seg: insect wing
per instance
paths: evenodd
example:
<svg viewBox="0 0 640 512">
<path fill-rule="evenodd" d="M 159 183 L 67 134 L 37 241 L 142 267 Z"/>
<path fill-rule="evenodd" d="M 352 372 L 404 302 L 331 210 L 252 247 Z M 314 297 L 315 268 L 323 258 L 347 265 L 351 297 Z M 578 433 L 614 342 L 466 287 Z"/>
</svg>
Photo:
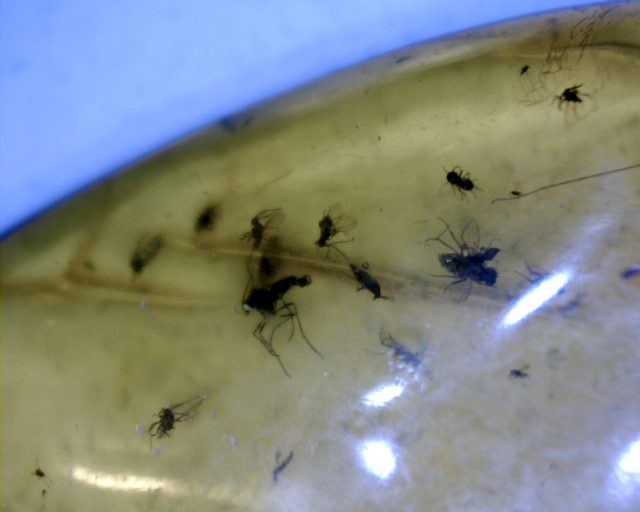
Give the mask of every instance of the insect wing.
<svg viewBox="0 0 640 512">
<path fill-rule="evenodd" d="M 469 296 L 471 292 L 472 286 L 472 281 L 467 279 L 463 281 L 457 281 L 448 286 L 445 290 L 446 295 L 450 298 L 453 302 L 458 303 L 464 302 Z"/>
<path fill-rule="evenodd" d="M 473 252 L 477 251 L 480 245 L 480 231 L 478 225 L 475 220 L 470 220 L 463 229 L 460 235 L 461 240 L 462 250 L 467 251 Z"/>
</svg>

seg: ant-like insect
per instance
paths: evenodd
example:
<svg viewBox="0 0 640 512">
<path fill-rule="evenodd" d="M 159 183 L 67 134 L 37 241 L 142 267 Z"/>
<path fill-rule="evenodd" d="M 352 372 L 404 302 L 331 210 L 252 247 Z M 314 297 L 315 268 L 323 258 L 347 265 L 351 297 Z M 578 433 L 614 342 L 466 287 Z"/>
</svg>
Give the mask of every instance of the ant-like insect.
<svg viewBox="0 0 640 512">
<path fill-rule="evenodd" d="M 512 379 L 522 379 L 530 377 L 527 371 L 530 367 L 530 364 L 526 364 L 524 365 L 518 369 L 511 369 L 509 373 L 509 378 Z"/>
<path fill-rule="evenodd" d="M 494 268 L 487 267 L 486 263 L 494 259 L 501 249 L 493 247 L 480 247 L 477 238 L 479 229 L 475 221 L 470 221 L 463 229 L 460 236 L 461 243 L 456 237 L 448 224 L 440 218 L 441 222 L 445 225 L 445 229 L 436 237 L 427 239 L 425 243 L 435 240 L 454 252 L 437 255 L 442 267 L 449 271 L 452 275 L 440 276 L 435 277 L 449 277 L 457 280 L 445 288 L 445 292 L 452 291 L 454 286 L 462 284 L 466 287 L 458 294 L 454 295 L 454 299 L 459 302 L 467 298 L 470 292 L 472 283 L 491 287 L 495 285 L 498 274 Z M 472 227 L 474 240 L 472 244 L 467 243 L 465 235 L 470 227 Z M 445 233 L 449 233 L 457 248 L 455 248 L 441 238 Z"/>
<path fill-rule="evenodd" d="M 373 294 L 373 301 L 380 298 L 385 299 L 390 299 L 390 297 L 381 294 L 381 288 L 379 282 L 372 275 L 367 272 L 369 266 L 367 263 L 363 263 L 361 267 L 358 267 L 352 263 L 350 263 L 350 267 L 357 282 L 361 285 L 357 290 L 358 291 L 365 289 L 369 291 Z"/>
<path fill-rule="evenodd" d="M 156 235 L 150 238 L 143 238 L 138 245 L 130 260 L 130 265 L 135 275 L 139 275 L 149 263 L 153 259 L 164 246 L 164 240 L 160 235 Z"/>
<path fill-rule="evenodd" d="M 317 247 L 322 248 L 326 247 L 330 249 L 332 248 L 338 250 L 344 257 L 344 254 L 335 247 L 337 244 L 353 242 L 354 239 L 335 241 L 331 241 L 334 237 L 340 233 L 346 234 L 349 231 L 356 225 L 357 221 L 351 217 L 345 217 L 340 204 L 336 203 L 329 208 L 324 214 L 318 225 L 320 229 L 320 236 L 315 243 Z"/>
<path fill-rule="evenodd" d="M 170 435 L 170 431 L 175 428 L 175 423 L 185 421 L 196 415 L 198 411 L 197 410 L 204 400 L 202 396 L 197 395 L 187 400 L 179 403 L 173 404 L 161 409 L 155 416 L 160 418 L 149 426 L 148 431 L 151 437 L 157 437 L 161 438 Z M 185 410 L 179 410 L 183 408 Z"/>
<path fill-rule="evenodd" d="M 268 228 L 272 227 L 282 219 L 283 213 L 280 208 L 262 210 L 251 219 L 251 230 L 241 235 L 241 240 L 253 241 L 253 249 L 257 249 L 263 241 L 265 232 Z"/>
<path fill-rule="evenodd" d="M 467 171 L 466 174 L 460 166 L 456 166 L 449 171 L 443 168 L 446 174 L 446 180 L 452 187 L 455 194 L 456 190 L 460 194 L 461 198 L 466 198 L 466 192 L 471 192 L 475 189 L 479 189 L 470 178 L 470 175 Z"/>
<path fill-rule="evenodd" d="M 244 295 L 243 307 L 248 314 L 255 309 L 261 314 L 263 318 L 254 329 L 253 334 L 263 345 L 269 354 L 276 358 L 287 376 L 291 377 L 282 362 L 278 353 L 273 349 L 272 340 L 276 331 L 287 321 L 291 321 L 291 332 L 289 340 L 293 337 L 295 325 L 294 318 L 297 322 L 302 337 L 312 350 L 321 357 L 324 356 L 310 343 L 305 334 L 300 321 L 296 305 L 292 302 L 284 302 L 284 296 L 293 286 L 305 287 L 311 284 L 311 278 L 308 274 L 301 277 L 291 276 L 285 277 L 267 286 L 260 288 L 246 288 L 250 291 Z M 268 339 L 262 334 L 270 317 L 278 316 L 283 319 L 272 330 Z M 252 283 L 251 277 L 248 285 Z"/>
</svg>

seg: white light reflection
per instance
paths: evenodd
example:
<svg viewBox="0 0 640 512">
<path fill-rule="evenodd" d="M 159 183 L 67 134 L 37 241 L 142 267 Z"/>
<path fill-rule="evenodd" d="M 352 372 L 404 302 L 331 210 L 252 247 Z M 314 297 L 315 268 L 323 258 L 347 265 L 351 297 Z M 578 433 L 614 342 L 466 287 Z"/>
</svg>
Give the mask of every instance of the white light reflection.
<svg viewBox="0 0 640 512">
<path fill-rule="evenodd" d="M 198 496 L 218 504 L 223 508 L 247 510 L 254 503 L 257 492 L 256 485 L 245 485 L 240 489 L 223 481 L 213 486 L 209 484 L 200 486 L 172 479 L 153 477 L 128 473 L 111 473 L 94 470 L 86 467 L 76 466 L 71 471 L 72 478 L 87 485 L 118 492 L 140 492 L 161 491 L 164 495 L 181 498 Z"/>
<path fill-rule="evenodd" d="M 77 480 L 100 488 L 128 492 L 146 492 L 156 490 L 161 490 L 167 494 L 177 496 L 189 495 L 189 489 L 174 480 L 154 478 L 145 476 L 122 473 L 116 474 L 95 471 L 79 466 L 73 468 L 72 473 L 72 477 Z"/>
<path fill-rule="evenodd" d="M 634 495 L 640 488 L 640 439 L 630 443 L 617 460 L 614 473 L 615 475 L 613 485 L 609 490 L 619 499 L 627 499 Z"/>
<path fill-rule="evenodd" d="M 361 400 L 364 404 L 375 407 L 380 407 L 386 405 L 387 403 L 401 395 L 406 386 L 403 384 L 395 383 L 393 384 L 386 384 L 378 387 L 367 393 Z"/>
<path fill-rule="evenodd" d="M 507 312 L 504 316 L 501 323 L 505 326 L 510 326 L 514 325 L 539 309 L 561 291 L 566 285 L 571 277 L 571 272 L 560 272 L 551 274 L 537 283 L 522 296 Z"/>
<path fill-rule="evenodd" d="M 396 463 L 396 458 L 391 444 L 383 440 L 367 440 L 360 445 L 359 452 L 362 462 L 366 470 L 370 473 L 381 479 L 386 479 L 395 471 Z"/>
</svg>

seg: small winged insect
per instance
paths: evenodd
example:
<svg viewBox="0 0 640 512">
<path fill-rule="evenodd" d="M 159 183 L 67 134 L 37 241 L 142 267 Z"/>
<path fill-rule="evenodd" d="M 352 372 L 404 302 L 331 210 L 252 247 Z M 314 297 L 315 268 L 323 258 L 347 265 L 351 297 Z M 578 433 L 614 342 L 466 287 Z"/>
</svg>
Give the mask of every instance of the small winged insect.
<svg viewBox="0 0 640 512">
<path fill-rule="evenodd" d="M 379 282 L 371 274 L 367 272 L 369 266 L 367 263 L 363 263 L 361 267 L 358 267 L 352 263 L 350 263 L 350 267 L 357 282 L 361 285 L 357 291 L 365 289 L 369 291 L 373 294 L 373 301 L 380 298 L 385 299 L 391 298 L 381 294 L 381 288 Z"/>
<path fill-rule="evenodd" d="M 529 375 L 527 371 L 530 367 L 530 364 L 526 364 L 521 367 L 517 369 L 511 369 L 509 373 L 509 378 L 512 379 L 524 379 L 529 377 Z"/>
<path fill-rule="evenodd" d="M 265 231 L 276 226 L 283 219 L 283 211 L 279 208 L 271 209 L 263 210 L 255 215 L 251 220 L 251 230 L 245 233 L 241 236 L 241 240 L 246 240 L 253 243 L 253 249 L 257 249 L 262 242 L 265 236 Z"/>
<path fill-rule="evenodd" d="M 346 235 L 355 226 L 357 222 L 354 218 L 345 216 L 340 204 L 336 203 L 329 208 L 324 214 L 318 224 L 320 231 L 320 235 L 318 239 L 315 243 L 317 247 L 324 248 L 335 249 L 344 256 L 344 254 L 335 247 L 338 244 L 353 242 L 353 238 L 346 240 L 334 240 L 335 237 L 340 234 Z"/>
<path fill-rule="evenodd" d="M 424 357 L 424 351 L 418 352 L 413 352 L 404 345 L 396 340 L 393 336 L 390 335 L 384 336 L 381 331 L 380 338 L 381 336 L 380 343 L 384 346 L 388 348 L 391 356 L 401 363 L 414 369 L 420 366 Z"/>
<path fill-rule="evenodd" d="M 188 420 L 198 413 L 198 409 L 204 400 L 202 396 L 196 395 L 188 400 L 164 407 L 154 416 L 160 418 L 149 426 L 148 431 L 151 437 L 156 437 L 161 438 L 170 435 L 170 431 L 174 429 L 176 423 Z"/>
<path fill-rule="evenodd" d="M 455 193 L 459 193 L 461 198 L 466 198 L 466 193 L 478 188 L 471 179 L 469 173 L 464 171 L 460 166 L 456 166 L 449 171 L 444 170 L 446 174 L 446 180 L 451 186 Z"/>
<path fill-rule="evenodd" d="M 531 66 L 524 64 L 520 69 L 520 76 L 526 75 L 530 68 L 530 67 Z"/>
<path fill-rule="evenodd" d="M 575 104 L 584 102 L 580 95 L 589 97 L 589 95 L 585 93 L 580 93 L 579 90 L 583 84 L 578 84 L 565 89 L 561 94 L 555 97 L 555 101 L 557 101 L 558 105 L 558 109 L 562 109 L 563 104 L 567 103 L 571 103 Z"/>
<path fill-rule="evenodd" d="M 267 286 L 260 288 L 252 288 L 250 283 L 254 282 L 250 277 L 248 290 L 243 301 L 243 308 L 248 313 L 256 309 L 262 315 L 262 319 L 252 333 L 263 345 L 269 354 L 276 358 L 287 376 L 291 377 L 282 362 L 279 355 L 273 348 L 273 336 L 282 325 L 287 322 L 291 322 L 291 332 L 288 339 L 292 339 L 295 329 L 295 321 L 304 340 L 315 353 L 322 357 L 321 353 L 308 341 L 301 324 L 296 306 L 292 301 L 286 302 L 283 296 L 293 287 L 305 287 L 311 284 L 311 278 L 308 274 L 301 277 L 291 276 L 285 277 Z M 270 334 L 267 338 L 264 333 L 265 328 L 272 317 L 276 317 L 280 320 L 272 329 Z"/>
<path fill-rule="evenodd" d="M 493 260 L 500 250 L 494 247 L 487 248 L 479 246 L 479 229 L 475 221 L 469 222 L 462 231 L 459 240 L 454 234 L 450 227 L 444 220 L 440 219 L 446 227 L 437 237 L 427 239 L 425 243 L 436 240 L 453 252 L 440 254 L 438 258 L 442 267 L 449 271 L 449 275 L 435 277 L 447 277 L 457 280 L 445 288 L 445 292 L 450 293 L 456 302 L 460 302 L 466 299 L 471 291 L 472 283 L 490 287 L 495 285 L 498 274 L 495 269 L 486 266 L 489 261 Z M 442 238 L 448 232 L 456 247 L 446 242 Z"/>
<path fill-rule="evenodd" d="M 135 275 L 140 275 L 149 262 L 156 257 L 159 252 L 164 246 L 164 240 L 160 235 L 156 235 L 150 238 L 145 237 L 140 241 L 130 260 L 130 265 Z"/>
</svg>

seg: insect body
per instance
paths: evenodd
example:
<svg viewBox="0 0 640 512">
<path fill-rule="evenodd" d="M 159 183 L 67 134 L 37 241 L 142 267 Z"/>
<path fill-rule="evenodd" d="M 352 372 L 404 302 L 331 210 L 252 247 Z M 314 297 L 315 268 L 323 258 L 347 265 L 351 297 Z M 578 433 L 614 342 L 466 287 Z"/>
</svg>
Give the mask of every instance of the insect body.
<svg viewBox="0 0 640 512">
<path fill-rule="evenodd" d="M 531 66 L 524 64 L 520 69 L 520 76 L 522 76 L 526 74 L 529 71 L 530 67 Z"/>
<path fill-rule="evenodd" d="M 318 224 L 320 231 L 320 235 L 318 239 L 315 243 L 317 247 L 323 248 L 325 247 L 338 249 L 334 246 L 338 244 L 352 242 L 354 239 L 336 241 L 332 241 L 334 237 L 340 233 L 345 234 L 355 226 L 356 220 L 350 217 L 345 217 L 340 204 L 334 204 L 322 217 Z"/>
<path fill-rule="evenodd" d="M 447 182 L 452 186 L 453 190 L 460 193 L 461 197 L 465 197 L 465 193 L 472 191 L 477 188 L 473 181 L 470 178 L 470 174 L 465 172 L 460 166 L 455 166 L 453 169 L 447 172 L 445 168 Z"/>
<path fill-rule="evenodd" d="M 187 420 L 194 416 L 197 412 L 198 408 L 205 399 L 197 395 L 192 398 L 183 402 L 173 404 L 161 409 L 155 416 L 160 419 L 149 426 L 148 433 L 153 437 L 162 437 L 170 435 L 170 431 L 175 428 L 175 423 Z"/>
<path fill-rule="evenodd" d="M 215 206 L 207 206 L 198 216 L 196 220 L 194 228 L 196 232 L 200 232 L 210 230 L 212 230 L 217 217 L 217 210 Z"/>
<path fill-rule="evenodd" d="M 514 379 L 520 379 L 529 378 L 529 374 L 525 371 L 531 366 L 527 364 L 518 369 L 511 369 L 509 374 L 509 378 Z"/>
<path fill-rule="evenodd" d="M 460 284 L 465 286 L 454 298 L 458 301 L 465 300 L 470 291 L 471 284 L 475 283 L 491 287 L 495 285 L 498 275 L 497 271 L 493 268 L 486 266 L 489 261 L 493 260 L 500 250 L 494 247 L 485 248 L 479 247 L 476 239 L 470 245 L 465 237 L 469 228 L 471 228 L 475 239 L 479 230 L 477 224 L 473 221 L 467 224 L 461 234 L 461 241 L 458 240 L 447 223 L 440 219 L 445 225 L 445 230 L 436 237 L 426 240 L 425 244 L 434 239 L 454 252 L 439 254 L 438 259 L 442 267 L 451 273 L 447 276 L 441 276 L 457 279 L 444 290 L 449 291 Z M 445 233 L 449 233 L 457 248 L 446 242 L 441 238 Z"/>
<path fill-rule="evenodd" d="M 424 351 L 420 352 L 413 352 L 390 335 L 382 336 L 380 341 L 382 345 L 390 349 L 392 355 L 400 362 L 417 369 L 421 364 L 424 356 Z"/>
<path fill-rule="evenodd" d="M 253 241 L 253 248 L 257 249 L 263 241 L 264 235 L 266 230 L 272 227 L 282 219 L 283 215 L 282 210 L 280 208 L 264 210 L 255 215 L 251 220 L 252 229 L 241 236 L 241 240 Z"/>
<path fill-rule="evenodd" d="M 367 272 L 368 264 L 364 263 L 362 267 L 358 267 L 351 262 L 350 267 L 355 278 L 361 285 L 357 291 L 366 289 L 373 294 L 373 300 L 381 298 L 387 299 L 390 298 L 381 294 L 381 288 L 379 283 L 372 275 Z"/>
<path fill-rule="evenodd" d="M 159 234 L 148 239 L 144 239 L 139 243 L 137 248 L 131 258 L 130 265 L 135 275 L 136 274 L 140 274 L 147 265 L 158 253 L 164 246 L 164 240 Z"/>
<path fill-rule="evenodd" d="M 279 354 L 273 349 L 272 342 L 273 336 L 277 329 L 286 322 L 290 321 L 292 326 L 290 340 L 294 332 L 294 319 L 296 320 L 302 336 L 305 341 L 313 351 L 322 356 L 306 337 L 302 327 L 295 303 L 284 301 L 284 295 L 293 287 L 305 287 L 311 284 L 311 278 L 308 274 L 301 277 L 289 276 L 281 279 L 265 287 L 251 289 L 243 303 L 244 310 L 248 313 L 255 309 L 264 317 L 255 328 L 253 334 L 263 345 L 269 354 L 278 360 L 285 374 L 290 377 L 280 358 Z M 268 322 L 269 317 L 278 316 L 283 319 L 273 329 L 269 337 L 265 337 L 263 332 Z"/>
<path fill-rule="evenodd" d="M 558 103 L 558 109 L 561 109 L 564 103 L 571 103 L 575 104 L 584 102 L 579 92 L 580 87 L 582 87 L 582 83 L 565 89 L 560 95 L 555 97 L 555 99 Z M 587 94 L 582 92 L 582 96 L 590 96 Z"/>
<path fill-rule="evenodd" d="M 640 265 L 631 265 L 631 266 L 627 268 L 622 272 L 621 273 L 621 278 L 624 279 L 630 279 L 636 276 L 640 275 Z"/>
</svg>

